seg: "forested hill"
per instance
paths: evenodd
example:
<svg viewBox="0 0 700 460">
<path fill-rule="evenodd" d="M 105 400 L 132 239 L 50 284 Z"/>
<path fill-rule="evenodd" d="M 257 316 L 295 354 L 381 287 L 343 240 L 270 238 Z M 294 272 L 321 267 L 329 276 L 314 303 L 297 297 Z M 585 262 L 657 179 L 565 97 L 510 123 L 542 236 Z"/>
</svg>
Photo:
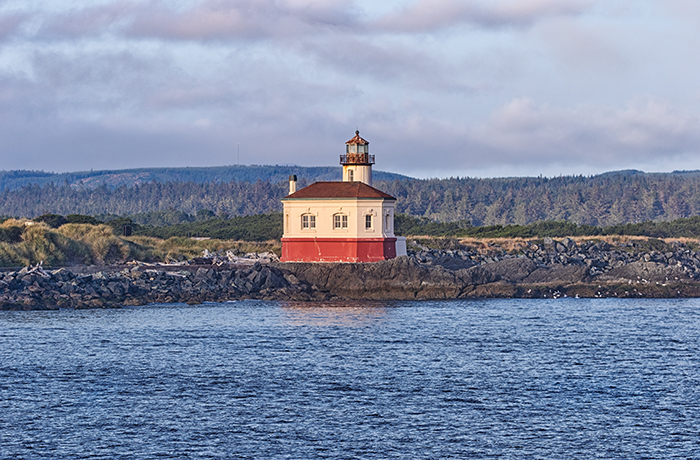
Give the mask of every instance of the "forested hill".
<svg viewBox="0 0 700 460">
<path fill-rule="evenodd" d="M 474 225 L 519 224 L 523 225 L 539 221 L 564 220 L 575 223 L 605 226 L 646 221 L 667 221 L 700 215 L 700 176 L 697 172 L 658 174 L 648 174 L 632 171 L 626 171 L 587 177 L 473 179 L 469 178 L 420 180 L 410 179 L 376 181 L 374 186 L 396 196 L 398 212 L 439 221 L 469 220 Z M 236 181 L 220 182 L 145 182 L 138 185 L 113 187 L 102 185 L 97 187 L 75 186 L 53 182 L 46 185 L 33 185 L 0 192 L 0 215 L 34 217 L 45 213 L 98 215 L 105 214 L 130 215 L 161 211 L 195 213 L 205 208 L 219 215 L 249 215 L 281 210 L 280 200 L 288 191 L 286 176 L 291 173 L 289 168 L 279 167 L 284 180 L 247 182 Z M 312 182 L 300 174 L 300 187 Z"/>
<path fill-rule="evenodd" d="M 244 181 L 253 182 L 262 181 L 275 182 L 286 181 L 289 175 L 295 174 L 300 178 L 315 181 L 338 180 L 341 175 L 341 167 L 308 167 L 277 165 L 273 166 L 257 165 L 234 165 L 232 166 L 169 168 L 148 168 L 121 170 L 84 171 L 80 172 L 58 173 L 20 170 L 8 171 L 0 171 L 0 190 L 13 189 L 28 185 L 45 185 L 53 183 L 59 185 L 68 184 L 72 186 L 92 188 L 104 185 L 110 188 L 122 186 L 132 186 L 150 182 L 186 182 L 203 183 L 208 182 L 221 183 L 233 181 Z M 407 176 L 380 171 L 374 171 L 374 178 L 387 180 L 408 179 Z"/>
</svg>

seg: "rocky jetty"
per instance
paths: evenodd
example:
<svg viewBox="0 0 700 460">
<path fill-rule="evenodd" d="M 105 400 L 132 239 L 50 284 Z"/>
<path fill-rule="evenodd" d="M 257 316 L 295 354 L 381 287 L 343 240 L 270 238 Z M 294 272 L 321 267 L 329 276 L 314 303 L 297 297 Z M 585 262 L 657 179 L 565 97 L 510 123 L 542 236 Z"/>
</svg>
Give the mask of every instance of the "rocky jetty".
<svg viewBox="0 0 700 460">
<path fill-rule="evenodd" d="M 307 283 L 299 281 L 293 274 L 283 272 L 278 268 L 257 262 L 251 266 L 226 267 L 208 266 L 153 267 L 139 266 L 117 270 L 112 267 L 105 267 L 93 273 L 81 273 L 81 271 L 93 271 L 87 267 L 77 268 L 73 271 L 65 268 L 49 271 L 37 267 L 4 273 L 0 278 L 0 310 L 24 310 L 74 308 L 113 308 L 125 305 L 141 305 L 160 302 L 200 303 L 209 301 L 216 302 L 251 298 L 269 300 L 308 300 L 325 297 Z"/>
<path fill-rule="evenodd" d="M 257 260 L 251 257 L 242 263 L 227 263 L 212 256 L 197 259 L 198 265 L 159 266 L 81 267 L 46 270 L 41 267 L 29 267 L 0 274 L 0 309 L 11 310 L 74 308 L 108 308 L 162 302 L 196 303 L 251 299 L 303 301 L 337 299 L 435 299 L 513 297 L 531 298 L 588 297 L 700 297 L 700 250 L 686 243 L 644 239 L 622 242 L 555 240 L 547 238 L 543 240 L 524 242 L 506 248 L 492 243 L 480 248 L 430 249 L 415 241 L 411 242 L 409 256 L 368 264 L 281 263 L 270 257 Z"/>
<path fill-rule="evenodd" d="M 424 247 L 417 243 L 413 244 L 413 255 L 422 263 L 441 266 L 454 270 L 479 266 L 499 274 L 504 279 L 523 283 L 566 282 L 570 283 L 591 281 L 656 283 L 700 280 L 700 252 L 679 241 L 667 243 L 661 240 L 649 239 L 634 240 L 612 244 L 605 241 L 588 241 L 578 244 L 570 237 L 557 242 L 550 238 L 544 238 L 541 244 L 532 241 L 523 243 L 512 250 L 508 251 L 496 245 L 485 250 L 437 250 Z M 520 262 L 503 262 L 515 259 Z"/>
<path fill-rule="evenodd" d="M 409 256 L 372 264 L 276 264 L 281 268 L 322 291 L 341 298 L 362 299 L 434 299 L 496 297 L 546 298 L 567 297 L 700 297 L 700 252 L 685 243 L 643 239 L 611 244 L 604 241 L 586 241 L 579 244 L 569 238 L 558 241 L 545 237 L 541 242 L 532 241 L 519 243 L 508 250 L 493 243 L 485 248 L 430 249 L 413 240 L 409 246 Z"/>
</svg>

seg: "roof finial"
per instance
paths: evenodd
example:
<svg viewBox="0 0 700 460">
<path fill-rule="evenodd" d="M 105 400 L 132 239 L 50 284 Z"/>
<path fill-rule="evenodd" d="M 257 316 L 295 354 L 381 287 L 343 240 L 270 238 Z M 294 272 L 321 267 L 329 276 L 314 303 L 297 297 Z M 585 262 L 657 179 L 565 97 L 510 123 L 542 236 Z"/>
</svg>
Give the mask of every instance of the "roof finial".
<svg viewBox="0 0 700 460">
<path fill-rule="evenodd" d="M 356 129 L 355 134 L 358 135 L 359 135 L 359 129 Z"/>
</svg>

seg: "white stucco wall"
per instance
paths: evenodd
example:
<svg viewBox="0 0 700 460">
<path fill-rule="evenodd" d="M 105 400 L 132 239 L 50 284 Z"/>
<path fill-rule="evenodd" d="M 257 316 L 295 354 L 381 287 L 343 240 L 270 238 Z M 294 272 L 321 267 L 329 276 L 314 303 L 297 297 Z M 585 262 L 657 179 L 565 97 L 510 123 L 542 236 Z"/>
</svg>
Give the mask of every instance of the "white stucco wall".
<svg viewBox="0 0 700 460">
<path fill-rule="evenodd" d="M 369 238 L 394 237 L 394 223 L 395 201 L 378 199 L 283 199 L 284 238 L 306 238 L 310 237 L 327 238 Z M 334 214 L 344 214 L 348 216 L 348 229 L 333 229 L 333 218 Z M 316 229 L 302 229 L 302 216 L 305 214 L 315 215 L 316 219 Z M 368 214 L 372 216 L 372 228 L 365 229 L 365 218 Z"/>
</svg>

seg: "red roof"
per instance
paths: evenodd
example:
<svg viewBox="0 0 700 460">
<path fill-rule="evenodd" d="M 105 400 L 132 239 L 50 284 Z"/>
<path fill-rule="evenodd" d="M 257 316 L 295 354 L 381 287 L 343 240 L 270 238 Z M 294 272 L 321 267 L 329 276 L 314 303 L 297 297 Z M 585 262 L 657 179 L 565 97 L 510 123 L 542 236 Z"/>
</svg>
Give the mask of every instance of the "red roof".
<svg viewBox="0 0 700 460">
<path fill-rule="evenodd" d="M 351 145 L 355 144 L 360 145 L 367 145 L 370 143 L 359 136 L 359 130 L 356 130 L 355 134 L 356 134 L 353 138 L 346 142 L 346 145 Z"/>
<path fill-rule="evenodd" d="M 339 182 L 317 182 L 306 187 L 292 194 L 285 197 L 285 199 L 302 199 L 325 198 L 355 198 L 378 199 L 384 199 L 395 200 L 395 198 L 381 191 L 362 182 Z"/>
</svg>

